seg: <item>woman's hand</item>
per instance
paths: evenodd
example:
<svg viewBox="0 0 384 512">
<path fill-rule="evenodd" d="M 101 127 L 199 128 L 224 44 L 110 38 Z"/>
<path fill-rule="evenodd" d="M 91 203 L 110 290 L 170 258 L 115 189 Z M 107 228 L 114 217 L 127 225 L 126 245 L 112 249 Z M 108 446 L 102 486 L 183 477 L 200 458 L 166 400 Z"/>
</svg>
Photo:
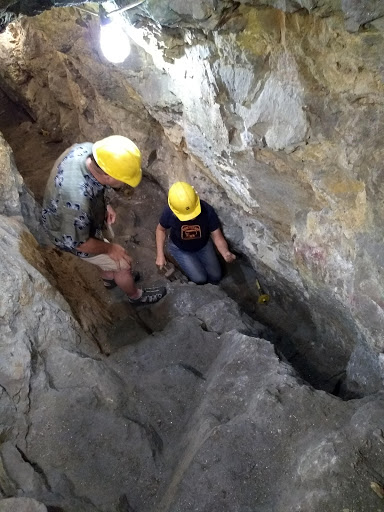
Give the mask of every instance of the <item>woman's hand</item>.
<svg viewBox="0 0 384 512">
<path fill-rule="evenodd" d="M 160 269 L 158 270 L 162 270 L 166 264 L 167 263 L 166 259 L 164 255 L 158 255 L 156 259 L 156 266 Z"/>
<path fill-rule="evenodd" d="M 228 263 L 229 263 L 233 262 L 236 258 L 236 256 L 232 253 L 229 251 L 228 251 L 223 254 L 223 256 L 224 260 Z"/>
</svg>

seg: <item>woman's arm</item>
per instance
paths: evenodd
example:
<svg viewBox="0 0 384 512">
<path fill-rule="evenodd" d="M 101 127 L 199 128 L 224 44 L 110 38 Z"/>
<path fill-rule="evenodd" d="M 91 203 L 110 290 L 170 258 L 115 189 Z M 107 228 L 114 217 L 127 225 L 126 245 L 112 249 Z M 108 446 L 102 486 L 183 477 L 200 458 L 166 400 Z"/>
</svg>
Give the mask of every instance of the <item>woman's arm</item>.
<svg viewBox="0 0 384 512">
<path fill-rule="evenodd" d="M 214 243 L 217 249 L 222 256 L 226 262 L 230 263 L 236 259 L 235 255 L 229 251 L 228 245 L 224 237 L 220 228 L 219 228 L 212 232 L 211 231 L 211 236 Z"/>
</svg>

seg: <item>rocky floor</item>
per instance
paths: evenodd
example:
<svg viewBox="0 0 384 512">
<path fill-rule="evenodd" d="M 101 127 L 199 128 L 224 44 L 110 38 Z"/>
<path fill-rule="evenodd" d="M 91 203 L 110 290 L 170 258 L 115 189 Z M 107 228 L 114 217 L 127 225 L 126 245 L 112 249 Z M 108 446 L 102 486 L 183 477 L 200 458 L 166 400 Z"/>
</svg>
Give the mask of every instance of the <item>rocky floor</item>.
<svg viewBox="0 0 384 512">
<path fill-rule="evenodd" d="M 271 341 L 278 335 L 256 319 L 262 307 L 274 308 L 274 304 L 258 305 L 254 274 L 244 261 L 228 268 L 221 287 L 168 281 L 155 269 L 154 230 L 166 196 L 155 182 L 145 179 L 132 195 L 121 193 L 112 198 L 119 219 L 114 228 L 114 239 L 129 249 L 142 275 L 142 284 L 166 283 L 169 294 L 155 306 L 133 308 L 119 290 L 105 291 L 95 269 L 49 247 L 40 247 L 26 229 L 20 217 L 4 214 L 0 223 L 1 292 L 0 299 L 0 497 L 0 512 L 286 512 L 378 512 L 383 509 L 384 397 L 380 395 L 347 402 L 307 385 L 290 365 L 277 356 Z M 16 153 L 16 160 L 25 180 L 39 200 L 50 164 L 62 149 L 60 142 L 48 143 L 33 122 L 27 130 L 33 139 L 17 137 L 24 121 L 15 117 L 15 125 L 0 126 Z M 30 159 L 41 172 L 27 171 Z M 226 292 L 246 306 L 241 308 Z"/>
<path fill-rule="evenodd" d="M 30 238 L 20 254 L 20 243 L 25 229 L 17 219 L 6 217 L 1 221 L 0 252 L 4 270 L 0 306 L 5 315 L 1 327 L 2 365 L 0 369 L 1 395 L 0 497 L 0 511 L 15 511 L 15 498 L 32 498 L 44 503 L 48 511 L 75 512 L 287 511 L 381 511 L 384 399 L 380 396 L 347 402 L 312 388 L 300 380 L 291 367 L 277 358 L 272 344 L 264 339 L 267 329 L 240 312 L 238 306 L 217 287 L 172 283 L 166 298 L 155 306 L 141 310 L 145 326 L 140 333 L 140 323 L 131 318 L 124 319 L 109 340 L 114 349 L 109 356 L 103 355 L 74 319 L 65 301 L 38 269 L 39 249 Z M 21 500 L 19 511 L 45 511 L 35 503 Z"/>
</svg>

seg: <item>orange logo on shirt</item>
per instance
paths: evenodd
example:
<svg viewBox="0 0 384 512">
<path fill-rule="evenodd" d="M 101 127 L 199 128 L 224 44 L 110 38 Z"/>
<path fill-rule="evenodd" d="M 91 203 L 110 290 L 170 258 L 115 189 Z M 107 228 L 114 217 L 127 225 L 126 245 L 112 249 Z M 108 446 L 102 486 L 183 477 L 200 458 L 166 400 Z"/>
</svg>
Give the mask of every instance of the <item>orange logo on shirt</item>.
<svg viewBox="0 0 384 512">
<path fill-rule="evenodd" d="M 184 225 L 182 226 L 181 227 L 181 239 L 183 240 L 187 240 L 200 239 L 201 237 L 201 227 L 198 225 Z"/>
</svg>

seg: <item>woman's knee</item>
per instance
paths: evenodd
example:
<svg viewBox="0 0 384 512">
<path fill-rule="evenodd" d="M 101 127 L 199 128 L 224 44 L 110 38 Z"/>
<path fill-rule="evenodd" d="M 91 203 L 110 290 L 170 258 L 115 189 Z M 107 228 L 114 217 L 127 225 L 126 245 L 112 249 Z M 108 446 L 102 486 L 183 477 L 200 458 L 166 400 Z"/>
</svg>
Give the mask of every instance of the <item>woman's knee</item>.
<svg viewBox="0 0 384 512">
<path fill-rule="evenodd" d="M 213 267 L 214 268 L 207 269 L 207 281 L 212 284 L 217 284 L 221 281 L 222 277 L 222 271 L 219 262 L 217 262 L 217 266 Z"/>
<path fill-rule="evenodd" d="M 208 276 L 208 278 L 207 282 L 211 284 L 218 285 L 222 278 L 222 274 L 220 272 L 220 275 Z"/>
<path fill-rule="evenodd" d="M 192 281 L 196 284 L 199 285 L 203 285 L 208 283 L 208 281 L 205 277 L 205 279 L 189 279 Z"/>
<path fill-rule="evenodd" d="M 183 271 L 187 275 L 188 279 L 196 284 L 200 285 L 205 284 L 208 282 L 208 277 L 207 273 L 203 267 L 194 266 L 190 265 L 191 266 L 182 267 Z"/>
<path fill-rule="evenodd" d="M 186 269 L 185 272 L 190 281 L 194 282 L 195 284 L 202 285 L 207 283 L 208 281 L 208 277 L 206 273 L 202 271 L 199 271 L 195 269 Z"/>
</svg>

